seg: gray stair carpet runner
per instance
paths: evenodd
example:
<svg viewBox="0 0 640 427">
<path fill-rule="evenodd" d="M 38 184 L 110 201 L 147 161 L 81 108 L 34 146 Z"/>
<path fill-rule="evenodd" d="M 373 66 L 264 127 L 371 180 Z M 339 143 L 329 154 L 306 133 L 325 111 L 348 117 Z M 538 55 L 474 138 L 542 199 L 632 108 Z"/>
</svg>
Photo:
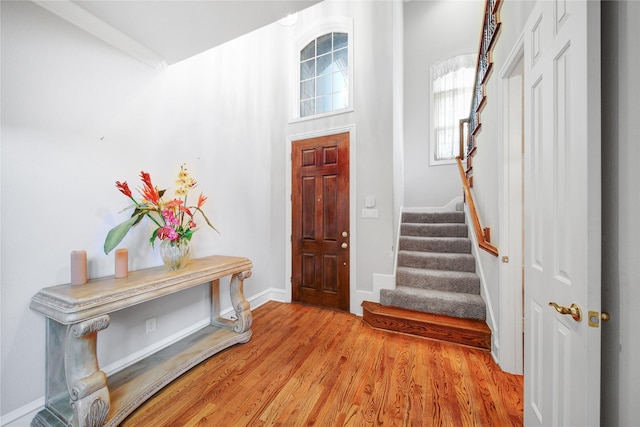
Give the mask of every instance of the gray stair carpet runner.
<svg viewBox="0 0 640 427">
<path fill-rule="evenodd" d="M 380 301 L 382 305 L 398 307 L 412 310 L 461 318 L 485 320 L 486 312 L 485 302 L 480 295 L 480 278 L 475 272 L 475 259 L 471 252 L 471 244 L 463 211 L 433 213 L 403 213 L 399 243 L 396 289 L 381 290 Z"/>
</svg>

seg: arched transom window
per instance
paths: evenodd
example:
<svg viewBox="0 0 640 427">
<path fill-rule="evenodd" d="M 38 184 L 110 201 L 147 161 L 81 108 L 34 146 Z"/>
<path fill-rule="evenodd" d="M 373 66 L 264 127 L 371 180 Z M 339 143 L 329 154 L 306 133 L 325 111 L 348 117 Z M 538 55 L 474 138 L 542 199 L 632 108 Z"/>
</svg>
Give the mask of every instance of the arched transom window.
<svg viewBox="0 0 640 427">
<path fill-rule="evenodd" d="M 299 114 L 301 118 L 333 112 L 349 107 L 349 45 L 348 34 L 343 32 L 331 32 L 318 37 L 305 46 L 300 52 L 300 81 Z"/>
</svg>

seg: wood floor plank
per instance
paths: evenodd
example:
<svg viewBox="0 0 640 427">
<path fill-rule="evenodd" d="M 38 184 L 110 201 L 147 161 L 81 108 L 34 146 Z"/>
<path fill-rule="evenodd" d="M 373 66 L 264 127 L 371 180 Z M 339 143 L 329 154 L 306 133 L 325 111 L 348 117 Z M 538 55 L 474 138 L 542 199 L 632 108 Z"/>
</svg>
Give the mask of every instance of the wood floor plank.
<svg viewBox="0 0 640 427">
<path fill-rule="evenodd" d="M 199 364 L 160 391 L 126 419 L 121 426 L 299 426 L 306 425 L 329 426 L 468 426 L 522 425 L 523 405 L 523 377 L 505 374 L 494 363 L 489 353 L 426 339 L 373 329 L 351 314 L 300 305 L 270 302 L 254 310 L 253 336 L 250 342 L 232 347 Z"/>
</svg>

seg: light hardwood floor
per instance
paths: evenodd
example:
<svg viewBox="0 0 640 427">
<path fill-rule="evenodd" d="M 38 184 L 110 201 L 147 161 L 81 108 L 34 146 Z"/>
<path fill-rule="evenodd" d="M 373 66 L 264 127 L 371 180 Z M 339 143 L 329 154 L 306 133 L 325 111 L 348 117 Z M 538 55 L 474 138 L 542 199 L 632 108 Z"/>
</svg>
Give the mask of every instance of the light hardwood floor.
<svg viewBox="0 0 640 427">
<path fill-rule="evenodd" d="M 306 425 L 329 426 L 497 426 L 523 425 L 523 377 L 503 373 L 495 363 L 489 353 L 425 339 L 371 329 L 358 317 L 350 314 L 300 305 L 270 302 L 254 310 L 253 336 L 250 342 L 230 348 L 195 367 L 159 392 L 125 420 L 122 426 L 299 426 Z"/>
</svg>

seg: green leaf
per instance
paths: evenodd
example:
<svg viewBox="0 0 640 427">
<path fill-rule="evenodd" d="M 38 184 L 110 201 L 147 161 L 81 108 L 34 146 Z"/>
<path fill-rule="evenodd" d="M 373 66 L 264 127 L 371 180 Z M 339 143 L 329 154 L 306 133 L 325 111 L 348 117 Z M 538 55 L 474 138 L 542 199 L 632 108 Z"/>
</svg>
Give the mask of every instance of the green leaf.
<svg viewBox="0 0 640 427">
<path fill-rule="evenodd" d="M 155 240 L 157 237 L 158 232 L 159 228 L 158 228 L 154 230 L 150 239 L 149 238 L 152 248 L 154 248 L 154 244 Z"/>
<path fill-rule="evenodd" d="M 196 207 L 195 208 L 196 210 L 201 213 L 207 224 L 214 230 L 219 233 L 219 231 L 214 227 L 205 214 L 200 208 Z"/>
<path fill-rule="evenodd" d="M 141 215 L 136 215 L 138 216 L 133 216 L 126 221 L 111 229 L 108 233 L 105 240 L 104 245 L 104 249 L 106 255 L 111 251 L 120 243 L 127 233 L 132 226 L 138 222 Z"/>
<path fill-rule="evenodd" d="M 183 234 L 182 232 L 183 237 L 187 240 L 190 241 L 194 232 L 195 231 L 191 229 L 187 229 Z"/>
</svg>

